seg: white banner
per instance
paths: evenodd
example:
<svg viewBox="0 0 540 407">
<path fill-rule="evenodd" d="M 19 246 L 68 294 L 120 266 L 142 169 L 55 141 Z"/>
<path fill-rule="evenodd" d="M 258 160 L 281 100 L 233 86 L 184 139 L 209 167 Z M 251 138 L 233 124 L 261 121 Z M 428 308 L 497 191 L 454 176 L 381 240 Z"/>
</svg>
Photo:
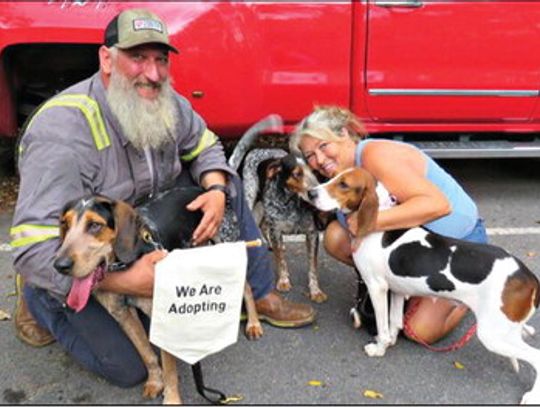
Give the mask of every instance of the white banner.
<svg viewBox="0 0 540 407">
<path fill-rule="evenodd" d="M 211 354 L 215 353 L 236 342 L 238 337 L 240 317 L 247 266 L 247 251 L 245 242 L 235 242 L 190 249 L 174 250 L 156 265 L 150 333 L 150 341 L 157 346 L 164 349 L 189 364 L 193 364 Z"/>
</svg>

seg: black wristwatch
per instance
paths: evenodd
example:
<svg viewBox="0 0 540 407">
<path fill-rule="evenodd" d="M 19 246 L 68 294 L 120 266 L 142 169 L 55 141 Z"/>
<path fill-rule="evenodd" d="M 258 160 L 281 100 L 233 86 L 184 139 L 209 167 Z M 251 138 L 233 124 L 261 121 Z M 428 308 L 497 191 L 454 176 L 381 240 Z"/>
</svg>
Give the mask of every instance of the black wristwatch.
<svg viewBox="0 0 540 407">
<path fill-rule="evenodd" d="M 206 193 L 207 192 L 215 190 L 220 191 L 224 193 L 227 198 L 228 196 L 228 191 L 226 186 L 221 184 L 214 184 L 205 189 Z"/>
</svg>

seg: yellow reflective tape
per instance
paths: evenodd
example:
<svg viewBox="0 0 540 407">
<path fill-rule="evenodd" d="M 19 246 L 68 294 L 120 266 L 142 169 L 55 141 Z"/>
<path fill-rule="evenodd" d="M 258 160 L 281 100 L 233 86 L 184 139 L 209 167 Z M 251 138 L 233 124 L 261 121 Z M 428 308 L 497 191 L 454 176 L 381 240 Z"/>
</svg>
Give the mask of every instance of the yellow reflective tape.
<svg viewBox="0 0 540 407">
<path fill-rule="evenodd" d="M 37 243 L 54 238 L 59 237 L 60 230 L 58 226 L 41 225 L 23 224 L 10 229 L 10 234 L 13 239 L 10 243 L 11 247 L 20 247 Z"/>
<path fill-rule="evenodd" d="M 52 235 L 44 235 L 40 236 L 23 238 L 14 240 L 10 242 L 10 246 L 14 248 L 16 248 L 31 245 L 45 241 L 51 239 L 56 238 L 59 236 L 56 234 Z"/>
<path fill-rule="evenodd" d="M 203 134 L 197 146 L 191 152 L 184 155 L 179 158 L 184 161 L 190 161 L 197 157 L 200 153 L 211 146 L 216 143 L 218 139 L 216 135 L 210 130 L 206 129 Z"/>
<path fill-rule="evenodd" d="M 86 95 L 82 94 L 81 93 L 80 97 L 84 99 L 88 103 L 89 103 L 92 108 L 97 129 L 96 137 L 101 136 L 100 142 L 101 148 L 97 148 L 100 150 L 109 146 L 110 144 L 110 140 L 105 128 L 105 126 L 98 103 L 93 99 Z"/>
<path fill-rule="evenodd" d="M 99 106 L 95 100 L 84 94 L 66 94 L 55 97 L 44 104 L 34 115 L 28 124 L 27 129 L 31 126 L 36 116 L 44 110 L 54 106 L 69 107 L 74 107 L 79 109 L 84 115 L 89 125 L 96 147 L 99 151 L 111 145 L 110 139 L 106 131 L 104 122 L 100 110 Z"/>
<path fill-rule="evenodd" d="M 15 226 L 10 229 L 10 234 L 14 234 L 27 231 L 38 230 L 42 230 L 59 231 L 59 226 L 50 225 L 46 225 L 24 224 L 20 224 L 22 225 Z"/>
</svg>

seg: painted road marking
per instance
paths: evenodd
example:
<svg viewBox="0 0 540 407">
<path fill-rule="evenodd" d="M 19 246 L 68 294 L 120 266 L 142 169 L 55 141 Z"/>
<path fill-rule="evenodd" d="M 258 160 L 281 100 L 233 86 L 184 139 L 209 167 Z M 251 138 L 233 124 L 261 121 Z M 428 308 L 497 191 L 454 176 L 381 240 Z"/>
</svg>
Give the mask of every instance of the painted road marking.
<svg viewBox="0 0 540 407">
<path fill-rule="evenodd" d="M 540 227 L 520 227 L 516 228 L 487 228 L 486 230 L 488 235 L 540 235 Z M 305 235 L 290 235 L 284 237 L 284 242 L 305 242 Z"/>
<path fill-rule="evenodd" d="M 523 228 L 487 228 L 487 234 L 490 235 L 529 235 L 540 234 L 540 227 L 525 227 Z"/>
<path fill-rule="evenodd" d="M 487 228 L 487 234 L 490 235 L 540 235 L 540 227 L 523 227 L 519 228 Z M 289 235 L 284 237 L 284 242 L 290 242 L 294 243 L 299 242 L 305 242 L 305 235 Z M 0 252 L 10 252 L 13 250 L 9 243 L 5 242 L 0 242 Z"/>
</svg>

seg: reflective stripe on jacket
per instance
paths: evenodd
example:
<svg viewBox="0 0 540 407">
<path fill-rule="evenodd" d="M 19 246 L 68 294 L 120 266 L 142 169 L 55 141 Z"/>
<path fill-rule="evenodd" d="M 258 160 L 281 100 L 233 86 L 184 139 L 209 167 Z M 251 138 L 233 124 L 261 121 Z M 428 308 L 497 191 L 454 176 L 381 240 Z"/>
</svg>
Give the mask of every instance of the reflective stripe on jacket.
<svg viewBox="0 0 540 407">
<path fill-rule="evenodd" d="M 71 279 L 56 272 L 52 266 L 55 251 L 58 247 L 58 219 L 61 209 L 68 201 L 90 194 L 100 194 L 136 204 L 173 185 L 184 166 L 189 165 L 189 171 L 195 180 L 200 180 L 200 176 L 207 171 L 219 170 L 229 173 L 235 173 L 227 165 L 222 145 L 215 134 L 206 128 L 206 124 L 185 98 L 176 94 L 178 113 L 177 125 L 173 132 L 174 140 L 158 150 L 151 150 L 151 169 L 144 152 L 134 148 L 123 133 L 107 102 L 104 86 L 99 73 L 75 85 L 44 103 L 28 123 L 20 144 L 19 171 L 21 180 L 18 200 L 11 229 L 15 268 L 29 283 L 46 289 L 60 296 L 65 296 L 71 284 Z"/>
</svg>

